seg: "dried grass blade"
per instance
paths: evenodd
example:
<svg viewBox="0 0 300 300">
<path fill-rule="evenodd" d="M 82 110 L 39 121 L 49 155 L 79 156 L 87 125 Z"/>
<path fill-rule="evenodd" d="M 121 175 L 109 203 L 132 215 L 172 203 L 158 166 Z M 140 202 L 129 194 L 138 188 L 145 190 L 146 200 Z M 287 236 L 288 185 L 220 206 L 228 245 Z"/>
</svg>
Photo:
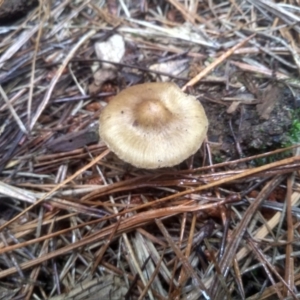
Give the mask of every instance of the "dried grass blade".
<svg viewBox="0 0 300 300">
<path fill-rule="evenodd" d="M 289 292 L 292 298 L 295 300 L 299 299 L 296 295 L 293 290 L 293 286 L 291 289 L 289 286 L 286 282 L 280 275 L 274 266 L 265 257 L 261 249 L 259 249 L 255 243 L 254 244 L 253 240 L 249 239 L 249 244 L 253 251 L 257 256 L 259 260 L 262 264 L 265 270 L 268 275 L 268 277 L 272 283 L 272 284 L 276 289 L 277 287 L 276 282 L 272 279 L 271 272 L 270 274 L 269 269 L 273 272 L 276 277 L 280 280 L 283 285 Z M 276 290 L 278 296 L 280 299 L 284 299 L 279 289 Z"/>
<path fill-rule="evenodd" d="M 285 281 L 289 288 L 289 289 L 285 287 L 283 291 L 284 297 L 288 297 L 291 296 L 290 292 L 289 290 L 293 290 L 294 288 L 294 257 L 292 257 L 294 238 L 294 228 L 293 224 L 292 205 L 292 188 L 294 180 L 294 175 L 290 175 L 287 181 L 286 209 L 287 231 L 287 241 L 286 250 L 285 273 L 284 277 Z"/>
<path fill-rule="evenodd" d="M 233 54 L 235 50 L 239 49 L 241 47 L 255 36 L 255 34 L 254 34 L 243 40 L 233 47 L 219 57 L 212 63 L 198 74 L 182 87 L 182 91 L 184 91 L 189 87 L 194 85 L 197 83 L 210 72 L 216 67 Z"/>
<path fill-rule="evenodd" d="M 24 134 L 28 134 L 27 130 L 25 126 L 20 118 L 16 112 L 14 108 L 11 104 L 6 94 L 1 85 L 0 86 L 0 93 L 5 102 L 11 113 L 11 114 L 18 125 L 20 129 Z"/>
<path fill-rule="evenodd" d="M 256 201 L 252 202 L 251 204 L 245 213 L 243 218 L 240 223 L 238 227 L 237 227 L 232 235 L 232 242 L 228 244 L 223 257 L 222 258 L 219 265 L 220 269 L 222 275 L 226 278 L 229 271 L 229 267 L 230 267 L 233 261 L 234 256 L 236 255 L 236 251 L 239 246 L 242 239 L 247 229 L 249 223 L 256 211 L 263 201 L 283 179 L 283 177 L 279 175 L 266 184 L 256 198 Z M 216 298 L 220 291 L 220 287 L 218 278 L 216 275 L 211 286 L 211 295 L 213 299 L 217 299 Z"/>
<path fill-rule="evenodd" d="M 167 230 L 163 224 L 160 219 L 155 219 L 155 221 L 157 225 L 168 242 L 170 246 L 178 258 L 182 263 L 187 273 L 191 278 L 193 280 L 194 288 L 198 290 L 200 294 L 203 294 L 206 299 L 210 299 L 209 293 L 208 292 L 205 286 L 201 280 L 200 279 L 198 275 L 192 267 L 190 263 L 187 259 L 182 253 L 181 251 L 174 242 L 172 238 Z"/>
<path fill-rule="evenodd" d="M 248 244 L 252 252 L 253 253 L 254 253 L 260 262 L 269 280 L 277 293 L 278 299 L 283 300 L 284 300 L 283 296 L 281 292 L 276 285 L 276 283 L 268 267 L 269 267 L 267 260 L 258 248 L 253 242 L 250 238 L 248 241 Z M 271 266 L 271 268 L 273 271 L 273 273 L 275 269 Z M 281 280 L 282 282 L 284 281 L 282 280 Z"/>
<path fill-rule="evenodd" d="M 71 176 L 59 184 L 49 192 L 45 194 L 45 195 L 30 206 L 22 211 L 22 212 L 8 221 L 4 224 L 0 226 L 0 231 L 1 231 L 9 225 L 14 222 L 18 219 L 23 215 L 29 211 L 34 207 L 35 207 L 54 194 L 54 192 L 58 190 L 62 187 L 67 183 L 71 181 L 83 172 L 91 167 L 100 160 L 107 155 L 110 151 L 108 149 L 102 153 L 94 159 L 88 164 L 76 172 Z"/>
<path fill-rule="evenodd" d="M 159 272 L 159 270 L 161 266 L 164 256 L 165 252 L 165 249 L 163 249 L 161 256 L 158 262 L 157 263 L 156 267 L 147 284 L 142 292 L 139 297 L 138 300 L 143 300 L 151 285 L 154 280 Z"/>
<path fill-rule="evenodd" d="M 93 266 L 92 266 L 91 270 L 91 274 L 94 274 L 96 269 L 100 263 L 103 257 L 103 256 L 110 244 L 113 239 L 114 235 L 115 235 L 117 230 L 119 227 L 120 223 L 122 219 L 121 216 L 118 220 L 118 221 L 113 228 L 113 229 L 110 234 L 110 235 L 105 242 L 105 243 L 101 248 L 99 252 L 99 253 L 96 254 L 97 256 Z"/>
<path fill-rule="evenodd" d="M 254 238 L 258 240 L 260 240 L 267 236 L 269 232 L 269 230 L 274 228 L 274 227 L 278 225 L 280 219 L 282 214 L 281 212 L 277 212 L 267 223 L 268 224 L 262 226 L 258 229 L 253 237 Z M 248 254 L 249 254 L 249 249 L 245 247 L 238 252 L 236 257 L 238 261 L 242 259 Z M 291 205 L 294 206 L 299 201 L 300 197 L 300 193 L 296 192 L 295 191 L 292 195 L 291 200 Z"/>
<path fill-rule="evenodd" d="M 81 37 L 79 41 L 75 44 L 66 57 L 58 69 L 56 73 L 52 79 L 49 85 L 49 87 L 43 99 L 31 121 L 30 126 L 31 131 L 40 116 L 47 105 L 49 101 L 56 84 L 70 61 L 72 59 L 76 52 L 84 42 L 96 34 L 96 30 L 91 30 Z"/>
<path fill-rule="evenodd" d="M 30 275 L 30 279 L 32 283 L 25 286 L 23 290 L 23 294 L 26 295 L 25 300 L 29 300 L 31 299 L 34 287 L 34 283 L 38 277 L 39 274 L 42 267 L 42 265 L 38 265 L 40 266 L 36 266 L 36 268 L 32 270 Z M 41 248 L 39 255 L 40 256 L 44 255 L 49 252 L 49 249 L 48 248 L 50 240 L 45 240 Z M 48 234 L 52 232 L 53 232 L 54 225 L 55 223 L 53 219 L 52 221 L 48 231 Z"/>
</svg>

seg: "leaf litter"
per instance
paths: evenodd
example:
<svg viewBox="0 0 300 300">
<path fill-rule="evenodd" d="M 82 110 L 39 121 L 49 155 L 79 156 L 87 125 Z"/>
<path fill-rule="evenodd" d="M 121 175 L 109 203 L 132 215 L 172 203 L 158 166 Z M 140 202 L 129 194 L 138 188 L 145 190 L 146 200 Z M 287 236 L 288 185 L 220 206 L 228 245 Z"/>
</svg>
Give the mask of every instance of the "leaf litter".
<svg viewBox="0 0 300 300">
<path fill-rule="evenodd" d="M 268 1 L 190 1 L 64 0 L 60 1 L 41 1 L 34 7 L 26 7 L 13 21 L 2 18 L 0 32 L 0 145 L 1 149 L 0 214 L 0 294 L 3 299 L 272 299 L 297 299 L 299 286 L 299 175 L 300 160 L 297 145 L 284 149 L 293 120 L 293 113 L 299 106 L 299 10 L 296 1 L 276 2 Z M 210 121 L 207 142 L 195 156 L 176 167 L 150 171 L 133 168 L 116 158 L 98 138 L 98 120 L 102 109 L 114 95 L 128 86 L 149 81 L 173 81 L 187 92 L 196 95 L 205 108 Z M 7 14 L 7 3 L 2 13 Z"/>
</svg>

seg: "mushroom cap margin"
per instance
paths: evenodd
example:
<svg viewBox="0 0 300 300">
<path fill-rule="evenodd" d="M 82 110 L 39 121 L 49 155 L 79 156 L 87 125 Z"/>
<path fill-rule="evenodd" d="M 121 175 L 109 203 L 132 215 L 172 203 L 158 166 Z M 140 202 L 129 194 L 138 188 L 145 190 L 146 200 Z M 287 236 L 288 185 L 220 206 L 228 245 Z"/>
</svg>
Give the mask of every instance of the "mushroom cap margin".
<svg viewBox="0 0 300 300">
<path fill-rule="evenodd" d="M 180 163 L 192 155 L 198 150 L 205 139 L 208 127 L 208 121 L 204 110 L 200 102 L 193 96 L 183 93 L 175 83 L 144 83 L 127 88 L 114 97 L 102 111 L 100 117 L 100 127 L 99 132 L 102 139 L 113 152 L 121 159 L 139 168 L 151 169 L 174 166 Z M 166 123 L 163 119 L 154 126 L 144 128 L 142 124 L 136 124 L 136 107 L 144 101 L 148 101 L 152 99 L 161 101 L 165 108 L 170 111 L 171 116 Z"/>
</svg>

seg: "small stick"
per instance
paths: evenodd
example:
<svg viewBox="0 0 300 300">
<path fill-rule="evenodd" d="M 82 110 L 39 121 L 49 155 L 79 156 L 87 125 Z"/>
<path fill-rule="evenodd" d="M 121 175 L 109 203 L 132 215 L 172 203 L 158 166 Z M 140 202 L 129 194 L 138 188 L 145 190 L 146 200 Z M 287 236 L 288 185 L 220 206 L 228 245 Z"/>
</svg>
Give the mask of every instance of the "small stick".
<svg viewBox="0 0 300 300">
<path fill-rule="evenodd" d="M 255 34 L 253 34 L 236 45 L 223 54 L 193 78 L 184 86 L 182 87 L 182 91 L 184 91 L 190 86 L 192 86 L 198 82 L 210 72 L 217 66 L 221 63 L 226 59 L 232 55 L 235 51 L 241 47 L 247 42 L 255 36 Z"/>
</svg>

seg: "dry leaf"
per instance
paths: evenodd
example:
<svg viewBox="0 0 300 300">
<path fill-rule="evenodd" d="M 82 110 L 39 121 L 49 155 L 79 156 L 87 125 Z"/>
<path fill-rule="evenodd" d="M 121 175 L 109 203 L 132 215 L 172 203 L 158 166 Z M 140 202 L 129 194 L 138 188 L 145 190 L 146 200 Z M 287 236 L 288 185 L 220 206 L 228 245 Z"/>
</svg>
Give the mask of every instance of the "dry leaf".
<svg viewBox="0 0 300 300">
<path fill-rule="evenodd" d="M 151 65 L 149 69 L 153 71 L 156 71 L 161 72 L 175 76 L 179 75 L 182 72 L 186 69 L 186 64 L 188 61 L 187 59 L 183 59 L 181 60 L 177 60 L 169 61 Z M 169 81 L 169 76 L 161 76 L 161 81 Z"/>
<path fill-rule="evenodd" d="M 119 63 L 122 59 L 125 52 L 125 45 L 123 37 L 120 35 L 116 34 L 112 36 L 106 41 L 104 42 L 99 42 L 95 43 L 95 49 L 98 59 Z M 102 63 L 102 67 L 106 69 L 111 69 L 109 68 L 115 69 L 115 66 L 111 64 L 107 63 Z"/>
<path fill-rule="evenodd" d="M 257 105 L 257 107 L 256 105 L 257 111 L 261 119 L 269 120 L 270 115 L 274 108 L 280 96 L 280 93 L 278 88 L 274 86 L 270 85 L 265 89 L 261 98 L 262 98 L 262 103 Z"/>
</svg>

